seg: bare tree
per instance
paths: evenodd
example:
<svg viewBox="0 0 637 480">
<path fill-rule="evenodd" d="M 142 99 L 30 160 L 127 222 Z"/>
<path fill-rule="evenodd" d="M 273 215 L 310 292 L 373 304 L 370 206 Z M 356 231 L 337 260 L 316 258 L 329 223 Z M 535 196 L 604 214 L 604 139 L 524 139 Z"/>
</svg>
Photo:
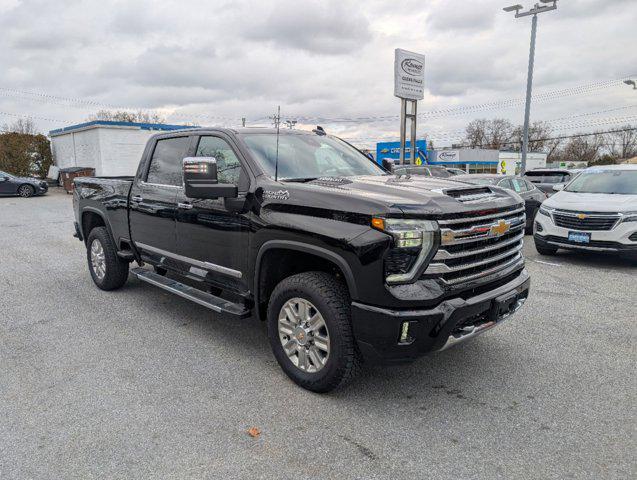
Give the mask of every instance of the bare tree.
<svg viewBox="0 0 637 480">
<path fill-rule="evenodd" d="M 573 137 L 566 143 L 561 154 L 561 160 L 566 161 L 584 161 L 590 164 L 599 159 L 601 148 L 604 142 L 603 135 L 597 134 L 596 135 Z"/>
<path fill-rule="evenodd" d="M 604 139 L 610 155 L 617 159 L 625 159 L 637 156 L 637 132 L 632 125 L 627 125 L 621 128 L 622 131 L 618 131 L 605 134 Z"/>
<path fill-rule="evenodd" d="M 485 119 L 478 119 L 469 123 L 466 128 L 466 143 L 472 148 L 482 148 L 501 149 L 511 144 L 511 141 L 514 137 L 514 127 L 512 123 L 505 119 L 495 119 L 491 120 Z"/>
<path fill-rule="evenodd" d="M 32 135 L 36 135 L 38 132 L 36 127 L 32 119 L 28 118 L 23 119 L 21 118 L 9 125 L 5 124 L 3 127 L 4 131 L 23 134 Z"/>
<path fill-rule="evenodd" d="M 537 121 L 529 126 L 528 145 L 528 152 L 541 152 L 546 150 L 549 145 L 550 140 L 546 140 L 550 137 L 553 130 L 551 125 L 547 122 L 541 121 Z M 517 150 L 521 150 L 523 139 L 523 126 L 517 126 L 514 131 L 514 136 L 516 140 L 515 149 Z"/>
<path fill-rule="evenodd" d="M 109 121 L 133 122 L 148 123 L 164 123 L 165 119 L 156 113 L 140 110 L 136 112 L 124 110 L 101 110 L 96 113 L 89 116 L 87 120 L 92 121 L 100 120 Z"/>
</svg>

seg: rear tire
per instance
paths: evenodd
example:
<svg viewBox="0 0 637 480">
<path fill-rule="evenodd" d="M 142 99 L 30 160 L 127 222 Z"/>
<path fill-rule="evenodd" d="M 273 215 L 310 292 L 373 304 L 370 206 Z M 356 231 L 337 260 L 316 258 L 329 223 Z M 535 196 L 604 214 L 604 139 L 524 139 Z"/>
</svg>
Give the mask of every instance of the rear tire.
<svg viewBox="0 0 637 480">
<path fill-rule="evenodd" d="M 22 185 L 18 188 L 18 195 L 24 198 L 28 198 L 33 196 L 35 193 L 35 189 L 33 186 L 26 184 Z"/>
<path fill-rule="evenodd" d="M 328 273 L 320 272 L 305 272 L 285 278 L 276 286 L 270 298 L 267 317 L 269 338 L 274 355 L 284 372 L 298 385 L 308 390 L 320 393 L 328 392 L 344 384 L 356 375 L 360 369 L 362 361 L 354 339 L 351 322 L 350 301 L 346 285 Z M 297 310 L 293 305 L 300 305 Z"/>
<path fill-rule="evenodd" d="M 111 290 L 118 289 L 126 283 L 128 277 L 129 263 L 118 256 L 116 247 L 108 231 L 105 227 L 95 227 L 89 234 L 87 241 L 87 257 L 89 269 L 92 278 L 97 287 L 103 290 Z"/>
</svg>

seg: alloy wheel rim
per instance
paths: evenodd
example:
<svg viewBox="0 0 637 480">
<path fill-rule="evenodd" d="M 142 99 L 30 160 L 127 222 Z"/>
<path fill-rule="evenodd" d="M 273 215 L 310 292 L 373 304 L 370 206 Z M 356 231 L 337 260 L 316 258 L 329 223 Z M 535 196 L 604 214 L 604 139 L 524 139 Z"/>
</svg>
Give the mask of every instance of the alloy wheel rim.
<svg viewBox="0 0 637 480">
<path fill-rule="evenodd" d="M 92 267 L 95 274 L 98 279 L 101 280 L 105 277 L 106 269 L 105 254 L 100 240 L 94 239 L 91 245 L 90 251 L 91 261 Z"/>
<path fill-rule="evenodd" d="M 30 195 L 30 188 L 27 186 L 21 186 L 19 192 L 20 196 L 25 197 L 29 197 Z"/>
<path fill-rule="evenodd" d="M 281 309 L 278 318 L 278 331 L 281 344 L 285 353 L 294 366 L 307 373 L 315 373 L 319 371 L 326 365 L 330 352 L 330 337 L 324 318 L 317 308 L 310 302 L 301 298 L 292 298 L 285 303 Z"/>
</svg>

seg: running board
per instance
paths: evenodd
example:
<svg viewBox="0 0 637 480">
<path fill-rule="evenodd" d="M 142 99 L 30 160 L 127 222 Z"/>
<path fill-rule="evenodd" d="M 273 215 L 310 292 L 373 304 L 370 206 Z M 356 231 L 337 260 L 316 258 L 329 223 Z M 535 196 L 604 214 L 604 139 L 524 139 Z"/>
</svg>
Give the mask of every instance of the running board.
<svg viewBox="0 0 637 480">
<path fill-rule="evenodd" d="M 134 268 L 129 271 L 142 281 L 153 285 L 210 309 L 218 313 L 224 313 L 245 318 L 250 316 L 250 311 L 240 304 L 231 302 L 174 280 L 157 274 L 152 271 L 142 268 Z"/>
</svg>

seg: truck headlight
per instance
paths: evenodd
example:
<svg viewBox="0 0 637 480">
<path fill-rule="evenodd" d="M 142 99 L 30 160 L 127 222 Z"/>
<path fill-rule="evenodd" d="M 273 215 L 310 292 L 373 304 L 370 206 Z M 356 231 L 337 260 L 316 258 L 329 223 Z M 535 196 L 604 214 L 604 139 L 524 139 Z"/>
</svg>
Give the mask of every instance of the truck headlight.
<svg viewBox="0 0 637 480">
<path fill-rule="evenodd" d="M 403 219 L 387 219 L 375 217 L 372 220 L 372 226 L 377 229 L 389 234 L 393 237 L 393 247 L 388 253 L 385 259 L 385 268 L 386 280 L 388 284 L 408 283 L 414 281 L 424 268 L 433 255 L 438 243 L 438 225 L 436 221 Z"/>
</svg>

